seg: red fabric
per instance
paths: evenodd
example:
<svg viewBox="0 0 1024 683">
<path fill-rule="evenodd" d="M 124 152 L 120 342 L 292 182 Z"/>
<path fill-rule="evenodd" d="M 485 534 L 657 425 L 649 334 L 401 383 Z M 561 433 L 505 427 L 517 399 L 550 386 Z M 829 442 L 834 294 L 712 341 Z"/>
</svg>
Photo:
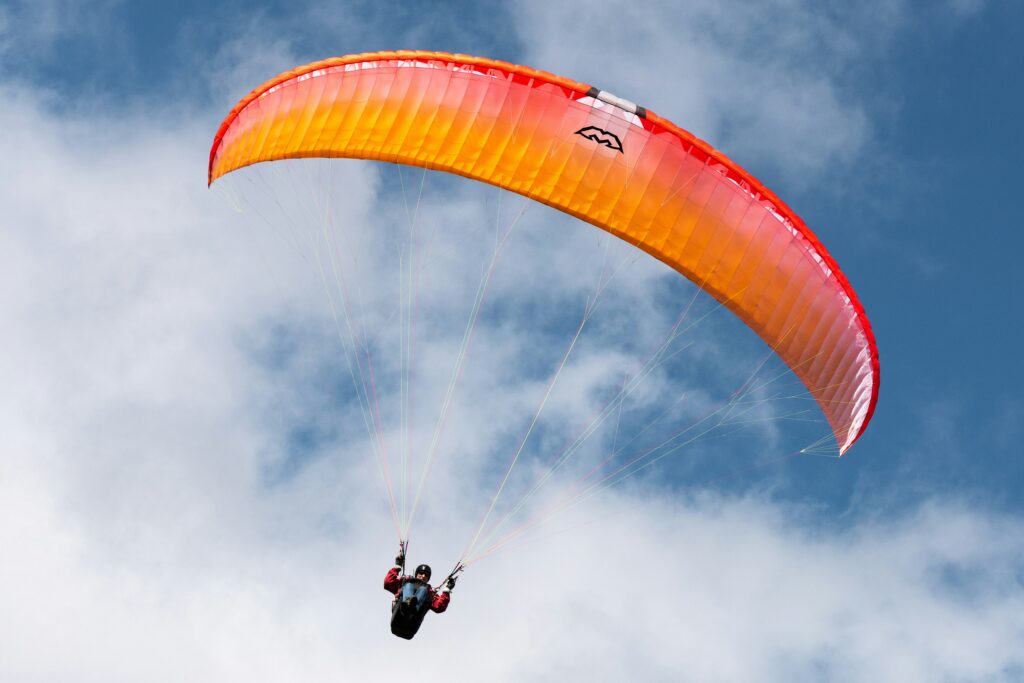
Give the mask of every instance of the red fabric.
<svg viewBox="0 0 1024 683">
<path fill-rule="evenodd" d="M 408 576 L 399 576 L 399 567 L 394 567 L 389 570 L 384 580 L 384 589 L 396 595 L 399 594 L 404 583 L 414 579 L 414 577 Z M 450 594 L 446 592 L 435 592 L 432 588 L 428 586 L 428 597 L 430 601 L 430 609 L 435 612 L 440 613 L 444 612 L 448 607 L 450 600 Z"/>
</svg>

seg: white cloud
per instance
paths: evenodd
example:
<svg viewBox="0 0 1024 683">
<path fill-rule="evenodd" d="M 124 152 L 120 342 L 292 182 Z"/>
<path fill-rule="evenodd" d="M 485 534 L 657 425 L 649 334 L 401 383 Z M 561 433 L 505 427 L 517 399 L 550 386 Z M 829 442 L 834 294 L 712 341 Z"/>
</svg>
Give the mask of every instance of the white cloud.
<svg viewBox="0 0 1024 683">
<path fill-rule="evenodd" d="M 796 186 L 852 163 L 864 154 L 872 135 L 864 101 L 848 89 L 848 75 L 865 60 L 874 61 L 902 20 L 902 3 L 885 0 L 828 12 L 820 4 L 784 1 L 761 3 L 736 2 L 634 3 L 616 1 L 598 3 L 522 2 L 520 32 L 530 63 L 587 82 L 647 106 L 715 145 L 748 168 L 771 170 Z"/>
</svg>

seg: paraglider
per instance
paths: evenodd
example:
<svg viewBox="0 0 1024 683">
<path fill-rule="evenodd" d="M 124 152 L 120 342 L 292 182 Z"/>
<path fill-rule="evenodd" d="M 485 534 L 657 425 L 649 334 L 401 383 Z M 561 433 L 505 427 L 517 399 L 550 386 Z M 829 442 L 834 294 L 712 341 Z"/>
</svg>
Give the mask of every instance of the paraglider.
<svg viewBox="0 0 1024 683">
<path fill-rule="evenodd" d="M 738 316 L 796 375 L 825 415 L 841 456 L 863 435 L 877 404 L 879 385 L 878 353 L 871 326 L 854 290 L 819 240 L 793 211 L 761 183 L 718 150 L 650 110 L 593 86 L 523 66 L 484 58 L 436 52 L 396 51 L 352 55 L 315 62 L 283 73 L 252 91 L 231 110 L 216 133 L 209 157 L 208 183 L 244 167 L 268 161 L 317 157 L 377 160 L 448 172 L 507 189 L 592 224 L 665 263 Z M 390 500 L 403 551 L 386 580 L 401 637 L 412 638 L 427 610 L 445 611 L 463 556 L 439 593 L 427 585 L 430 573 L 402 576 L 405 543 L 419 495 L 401 522 Z M 436 437 L 427 454 L 427 468 L 436 450 Z M 479 529 L 467 552 L 478 543 Z"/>
<path fill-rule="evenodd" d="M 381 160 L 442 170 L 501 186 L 581 218 L 642 249 L 687 276 L 730 309 L 766 341 L 804 383 L 829 420 L 843 454 L 865 431 L 877 401 L 879 369 L 874 335 L 856 294 L 820 241 L 780 199 L 723 154 L 654 112 L 594 87 L 523 66 L 482 58 L 434 52 L 397 51 L 350 55 L 307 64 L 277 76 L 244 97 L 221 123 L 210 152 L 208 183 L 241 167 L 265 161 L 306 157 L 344 157 Z"/>
<path fill-rule="evenodd" d="M 411 640 L 417 632 L 427 612 L 444 613 L 449 604 L 451 592 L 455 585 L 456 579 L 454 573 L 446 578 L 439 590 L 432 588 L 429 583 L 432 571 L 428 564 L 418 565 L 412 577 L 403 575 L 405 557 L 403 549 L 395 559 L 395 564 L 387 573 L 384 580 L 384 589 L 393 594 L 391 628 L 394 635 Z"/>
</svg>

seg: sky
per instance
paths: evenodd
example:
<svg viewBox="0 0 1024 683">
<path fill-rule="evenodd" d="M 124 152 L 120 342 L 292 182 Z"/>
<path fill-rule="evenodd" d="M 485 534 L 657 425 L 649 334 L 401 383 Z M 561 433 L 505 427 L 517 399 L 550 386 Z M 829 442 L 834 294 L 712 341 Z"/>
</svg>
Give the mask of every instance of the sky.
<svg viewBox="0 0 1024 683">
<path fill-rule="evenodd" d="M 1012 0 L 813 2 L 794 0 L 635 3 L 610 0 L 597 3 L 180 2 L 0 2 L 0 314 L 0 548 L 0 681 L 297 680 L 996 681 L 1024 681 L 1024 469 L 1019 458 L 1024 416 L 1015 258 L 1021 244 L 1013 201 L 1024 147 L 1019 76 L 1024 5 Z M 856 289 L 877 335 L 881 367 L 879 406 L 866 433 L 843 459 L 791 455 L 824 427 L 803 396 L 758 406 L 750 423 L 736 422 L 587 499 L 465 569 L 444 615 L 429 615 L 413 642 L 388 633 L 389 596 L 380 588 L 399 539 L 348 362 L 354 347 L 333 314 L 314 233 L 296 217 L 328 198 L 358 313 L 354 323 L 374 352 L 392 489 L 405 513 L 418 500 L 409 558 L 445 573 L 472 539 L 539 404 L 545 405 L 493 515 L 503 519 L 582 421 L 617 391 L 695 293 L 664 267 L 566 216 L 489 188 L 435 174 L 349 161 L 256 167 L 206 188 L 206 166 L 213 133 L 235 102 L 269 77 L 315 59 L 390 48 L 438 50 L 510 60 L 593 84 L 656 111 L 724 151 L 784 199 L 820 237 Z M 762 378 L 783 369 L 750 332 L 707 297 L 696 296 L 687 339 L 513 519 L 522 521 L 569 496 L 573 480 L 625 441 L 662 438 L 724 400 L 755 371 Z M 424 486 L 401 486 L 395 456 L 401 447 L 400 261 L 410 205 L 424 237 L 409 428 L 411 471 L 416 478 L 437 441 Z M 505 230 L 510 234 L 478 317 L 450 409 L 444 401 L 483 269 Z M 605 268 L 617 274 L 561 372 L 556 371 Z"/>
</svg>

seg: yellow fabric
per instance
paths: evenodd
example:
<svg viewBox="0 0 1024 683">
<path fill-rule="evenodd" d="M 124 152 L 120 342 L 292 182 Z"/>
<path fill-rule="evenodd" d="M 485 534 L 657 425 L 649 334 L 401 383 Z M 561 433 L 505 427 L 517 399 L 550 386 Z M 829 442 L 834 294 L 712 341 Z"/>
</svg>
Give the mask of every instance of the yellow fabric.
<svg viewBox="0 0 1024 683">
<path fill-rule="evenodd" d="M 684 274 L 730 308 L 776 350 L 820 402 L 843 453 L 863 431 L 877 397 L 878 375 L 877 356 L 871 331 L 851 289 L 816 239 L 775 197 L 723 156 L 653 113 L 644 118 L 586 95 L 589 86 L 541 72 L 489 60 L 423 53 L 383 53 L 330 60 L 283 74 L 244 99 L 225 121 L 211 151 L 210 181 L 235 169 L 258 162 L 299 157 L 344 157 L 383 160 L 447 171 L 504 187 L 583 219 L 630 242 Z M 584 135 L 588 127 L 616 137 L 621 144 L 621 152 Z"/>
</svg>

